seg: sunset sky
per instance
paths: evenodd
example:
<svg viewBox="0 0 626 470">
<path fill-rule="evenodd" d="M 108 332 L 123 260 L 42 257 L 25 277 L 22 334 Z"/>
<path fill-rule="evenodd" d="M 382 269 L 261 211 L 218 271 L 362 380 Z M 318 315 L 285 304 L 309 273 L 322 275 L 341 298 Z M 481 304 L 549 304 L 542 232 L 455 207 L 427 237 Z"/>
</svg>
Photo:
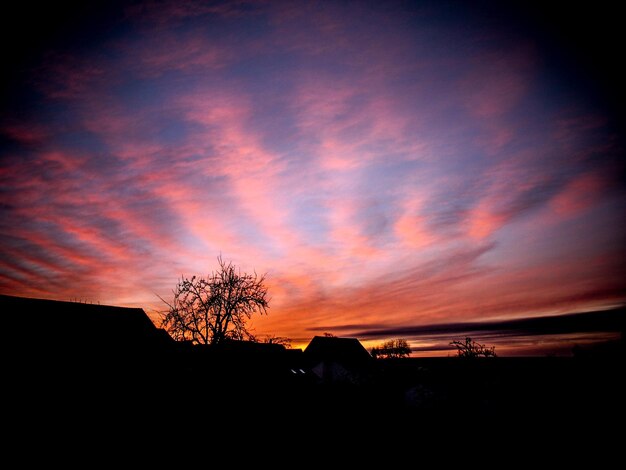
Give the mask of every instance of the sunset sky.
<svg viewBox="0 0 626 470">
<path fill-rule="evenodd" d="M 24 7 L 3 19 L 2 50 L 5 58 L 0 121 L 0 293 L 143 308 L 156 321 L 180 276 L 205 275 L 216 268 L 219 254 L 247 272 L 265 273 L 271 302 L 267 316 L 252 318 L 254 333 L 289 337 L 297 348 L 322 332 L 359 337 L 370 346 L 401 330 L 417 350 L 438 351 L 448 338 L 418 339 L 409 329 L 434 324 L 502 320 L 606 309 L 626 301 L 626 206 L 622 84 L 615 65 L 617 12 L 552 13 L 533 3 L 513 3 L 505 10 L 489 2 L 279 1 L 183 2 L 96 2 L 79 10 L 61 4 L 38 11 Z M 592 38 L 587 22 L 600 26 Z"/>
</svg>

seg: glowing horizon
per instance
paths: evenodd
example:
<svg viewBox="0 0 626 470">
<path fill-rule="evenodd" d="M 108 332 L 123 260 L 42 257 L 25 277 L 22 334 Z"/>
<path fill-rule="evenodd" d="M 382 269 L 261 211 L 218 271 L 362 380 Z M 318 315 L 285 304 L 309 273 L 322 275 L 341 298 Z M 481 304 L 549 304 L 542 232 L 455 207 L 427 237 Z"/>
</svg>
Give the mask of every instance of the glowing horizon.
<svg viewBox="0 0 626 470">
<path fill-rule="evenodd" d="M 451 1 L 451 9 L 424 2 L 306 2 L 207 2 L 122 3 L 89 31 L 44 46 L 9 93 L 18 98 L 3 108 L 0 124 L 0 179 L 2 186 L 0 268 L 0 293 L 143 308 L 155 320 L 180 276 L 205 275 L 216 269 L 219 254 L 245 271 L 264 272 L 271 300 L 268 315 L 252 317 L 254 333 L 289 337 L 297 348 L 307 344 L 317 328 L 355 333 L 351 325 L 387 328 L 598 310 L 626 303 L 624 272 L 626 200 L 622 138 L 615 120 L 589 82 L 554 64 L 555 44 L 508 16 L 484 15 Z"/>
</svg>

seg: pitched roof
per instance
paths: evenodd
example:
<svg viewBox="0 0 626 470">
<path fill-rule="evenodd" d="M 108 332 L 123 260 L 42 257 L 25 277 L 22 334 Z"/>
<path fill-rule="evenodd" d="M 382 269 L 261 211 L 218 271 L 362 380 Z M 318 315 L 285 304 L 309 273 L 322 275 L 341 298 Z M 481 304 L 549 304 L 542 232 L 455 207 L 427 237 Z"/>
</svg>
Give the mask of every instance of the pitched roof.
<svg viewBox="0 0 626 470">
<path fill-rule="evenodd" d="M 53 344 L 76 345 L 130 347 L 163 344 L 174 340 L 162 330 L 157 328 L 142 308 L 131 308 L 42 299 L 0 295 L 0 322 L 9 327 L 5 331 L 11 335 L 10 341 L 31 345 L 39 343 L 49 345 Z"/>
<path fill-rule="evenodd" d="M 337 337 L 315 336 L 304 350 L 304 355 L 310 360 L 314 362 L 327 361 L 337 362 L 346 365 L 355 365 L 364 363 L 372 359 L 371 355 L 363 346 L 357 338 Z"/>
</svg>

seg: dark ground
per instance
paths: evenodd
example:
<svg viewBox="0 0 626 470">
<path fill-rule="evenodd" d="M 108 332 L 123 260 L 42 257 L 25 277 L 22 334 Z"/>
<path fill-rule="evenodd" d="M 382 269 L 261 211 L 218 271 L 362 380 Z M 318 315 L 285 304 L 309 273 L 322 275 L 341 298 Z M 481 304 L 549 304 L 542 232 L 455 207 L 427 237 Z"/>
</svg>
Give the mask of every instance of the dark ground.
<svg viewBox="0 0 626 470">
<path fill-rule="evenodd" d="M 312 373 L 302 376 L 285 375 L 266 367 L 263 363 L 228 361 L 192 362 L 181 356 L 174 361 L 169 357 L 61 357 L 50 355 L 42 361 L 27 363 L 23 369 L 13 371 L 5 386 L 7 402 L 22 417 L 15 424 L 19 427 L 59 420 L 80 422 L 86 428 L 108 420 L 118 426 L 164 426 L 174 423 L 178 426 L 194 425 L 198 422 L 253 422 L 282 423 L 284 428 L 331 423 L 335 425 L 362 423 L 376 433 L 379 426 L 394 426 L 407 434 L 425 425 L 449 423 L 451 431 L 464 422 L 480 428 L 502 423 L 534 423 L 549 427 L 570 429 L 574 426 L 606 426 L 613 422 L 624 422 L 623 356 L 577 357 L 485 358 L 470 360 L 455 357 L 376 360 L 360 374 L 357 382 L 322 383 Z"/>
<path fill-rule="evenodd" d="M 12 372 L 4 387 L 4 421 L 6 458 L 15 450 L 25 467 L 49 466 L 56 462 L 66 467 L 180 467 L 263 464 L 277 466 L 362 465 L 373 466 L 404 465 L 412 459 L 440 459 L 441 465 L 482 465 L 486 461 L 506 467 L 515 464 L 582 463 L 604 468 L 621 455 L 624 417 L 623 357 L 533 358 L 491 358 L 466 361 L 459 358 L 376 360 L 357 383 L 320 383 L 311 375 L 295 377 L 277 374 L 255 361 L 192 362 L 185 356 L 92 358 L 75 356 L 62 358 L 49 355 L 44 363 L 36 362 Z M 501 457 L 513 460 L 503 466 Z"/>
</svg>

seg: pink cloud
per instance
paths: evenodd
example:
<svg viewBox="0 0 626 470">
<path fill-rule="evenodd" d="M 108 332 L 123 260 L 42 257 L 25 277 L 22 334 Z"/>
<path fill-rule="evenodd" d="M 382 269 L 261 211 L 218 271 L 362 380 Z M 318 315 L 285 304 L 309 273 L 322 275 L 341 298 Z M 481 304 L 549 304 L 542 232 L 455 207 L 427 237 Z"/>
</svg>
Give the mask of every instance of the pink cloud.
<svg viewBox="0 0 626 470">
<path fill-rule="evenodd" d="M 311 144 L 324 169 L 331 171 L 350 171 L 388 159 L 388 154 L 383 150 L 392 142 L 394 147 L 394 153 L 404 159 L 417 160 L 425 158 L 430 143 L 416 136 L 414 127 L 415 117 L 408 118 L 400 111 L 394 97 L 388 96 L 383 82 L 377 82 L 371 78 L 342 80 L 321 73 L 312 78 L 309 74 L 299 80 L 299 89 L 295 94 L 292 106 L 297 119 L 297 126 L 301 134 L 312 140 Z"/>
<path fill-rule="evenodd" d="M 588 173 L 579 176 L 566 185 L 564 189 L 550 201 L 550 205 L 553 211 L 559 216 L 563 218 L 571 217 L 579 214 L 587 210 L 595 204 L 601 199 L 601 195 L 606 185 L 605 179 L 596 173 Z"/>
<path fill-rule="evenodd" d="M 173 246 L 174 241 L 163 238 L 155 240 L 156 234 L 148 225 L 138 220 L 136 216 L 104 203 L 109 191 L 116 191 L 118 186 L 130 184 L 144 190 L 148 201 L 150 197 L 160 199 L 175 213 L 179 215 L 182 231 L 189 230 L 199 240 L 205 240 L 211 247 L 212 252 L 219 253 L 220 247 L 237 246 L 236 227 L 230 226 L 229 217 L 223 217 L 228 211 L 225 206 L 220 206 L 220 199 L 206 195 L 203 188 L 197 188 L 184 182 L 191 173 L 236 176 L 238 171 L 259 171 L 267 165 L 254 158 L 255 148 L 238 149 L 238 135 L 225 135 L 218 130 L 196 137 L 185 147 L 177 148 L 175 155 L 168 155 L 168 150 L 158 143 L 132 135 L 138 116 L 125 114 L 114 106 L 110 106 L 95 117 L 95 113 L 88 113 L 84 122 L 86 128 L 98 134 L 110 147 L 118 158 L 124 159 L 125 167 L 132 178 L 121 174 L 115 181 L 107 180 L 105 191 L 101 193 L 102 199 L 94 202 L 102 202 L 100 210 L 143 239 L 153 240 L 155 246 L 179 251 L 180 247 Z M 202 113 L 202 118 L 208 123 L 216 123 L 221 126 L 223 122 L 236 121 L 241 116 L 236 109 L 226 106 L 217 107 L 208 106 L 213 114 Z M 64 159 L 60 157 L 56 160 L 68 170 L 77 170 L 77 159 L 70 157 Z M 206 154 L 210 150 L 205 144 L 214 143 L 214 139 L 223 145 L 216 144 L 223 153 L 216 155 Z M 186 162 L 186 157 L 196 152 L 207 155 L 205 161 Z M 156 162 L 165 158 L 169 160 L 169 165 L 154 166 Z M 249 155 L 247 164 L 237 160 L 244 153 Z M 199 112 L 193 118 L 198 118 L 201 106 L 190 107 L 191 112 Z M 97 175 L 84 175 L 85 180 L 97 180 Z M 90 197 L 95 193 L 89 192 L 84 197 Z"/>
<path fill-rule="evenodd" d="M 557 179 L 557 175 L 546 173 L 538 169 L 534 161 L 538 156 L 526 151 L 509 156 L 499 163 L 488 168 L 481 176 L 476 187 L 475 194 L 476 200 L 467 210 L 461 224 L 470 238 L 479 239 L 490 237 L 502 227 L 530 211 L 547 205 L 553 194 Z"/>
<path fill-rule="evenodd" d="M 187 106 L 189 120 L 205 125 L 207 132 L 194 134 L 186 147 L 177 148 L 176 158 L 172 158 L 168 166 L 155 169 L 154 162 L 165 157 L 167 150 L 157 143 L 137 138 L 132 132 L 138 118 L 136 114 L 126 114 L 116 106 L 108 106 L 99 114 L 86 112 L 85 126 L 105 140 L 117 157 L 122 157 L 133 179 L 122 177 L 115 182 L 107 181 L 105 191 L 100 193 L 86 192 L 82 198 L 93 198 L 95 193 L 103 196 L 91 202 L 100 205 L 100 211 L 141 238 L 151 240 L 154 246 L 164 249 L 168 245 L 172 252 L 180 251 L 180 247 L 172 246 L 173 240 L 156 239 L 150 228 L 137 220 L 134 215 L 101 203 L 110 190 L 116 191 L 116 185 L 134 184 L 145 189 L 146 195 L 160 198 L 180 217 L 182 234 L 186 231 L 208 244 L 211 258 L 222 250 L 237 252 L 243 257 L 259 256 L 252 245 L 248 251 L 236 248 L 247 244 L 238 234 L 240 230 L 235 219 L 238 214 L 222 204 L 221 200 L 204 194 L 204 188 L 196 188 L 183 183 L 192 172 L 213 176 L 225 175 L 231 180 L 225 196 L 235 198 L 251 219 L 260 221 L 268 235 L 284 241 L 292 231 L 283 223 L 284 234 L 277 233 L 277 221 L 286 214 L 286 209 L 280 209 L 280 198 L 268 197 L 271 192 L 268 188 L 279 188 L 275 177 L 276 157 L 268 153 L 242 126 L 249 108 L 239 100 L 226 98 L 218 103 L 200 100 L 196 105 L 191 97 L 189 102 L 173 103 L 174 107 Z M 74 173 L 82 171 L 80 158 L 51 152 L 45 160 L 59 166 L 60 171 Z M 187 163 L 184 158 L 195 153 L 206 155 L 208 166 L 199 162 Z M 84 180 L 98 181 L 97 175 L 82 174 Z M 55 196 L 60 203 L 60 197 L 72 197 L 70 191 Z M 74 180 L 63 180 L 69 184 Z"/>
<path fill-rule="evenodd" d="M 61 220 L 56 213 L 49 217 L 37 219 L 58 226 L 56 235 L 46 233 L 23 230 L 14 235 L 24 242 L 36 253 L 46 253 L 46 258 L 32 258 L 28 252 L 21 253 L 21 258 L 29 262 L 33 268 L 25 272 L 30 276 L 31 282 L 12 282 L 9 290 L 17 295 L 25 295 L 33 291 L 30 286 L 37 283 L 41 291 L 48 291 L 46 297 L 59 299 L 80 298 L 84 300 L 108 302 L 123 305 L 131 298 L 137 298 L 140 278 L 147 280 L 147 285 L 151 284 L 148 267 L 157 269 L 159 263 L 150 262 L 141 255 L 128 247 L 125 242 L 114 240 L 88 226 L 81 227 L 71 220 Z M 111 299 L 117 299 L 114 303 Z"/>
<path fill-rule="evenodd" d="M 218 98 L 211 92 L 181 101 L 180 106 L 185 109 L 186 119 L 197 124 L 201 124 L 204 130 L 195 134 L 192 140 L 194 146 L 199 149 L 213 149 L 212 164 L 207 170 L 208 174 L 218 174 L 228 178 L 228 189 L 240 212 L 267 238 L 284 252 L 289 253 L 301 244 L 300 236 L 290 223 L 291 212 L 288 206 L 294 190 L 298 194 L 299 188 L 291 186 L 292 181 L 283 179 L 285 164 L 280 155 L 266 149 L 256 131 L 247 124 L 252 111 L 244 97 L 224 94 Z"/>
<path fill-rule="evenodd" d="M 427 227 L 427 218 L 420 214 L 422 204 L 418 198 L 408 200 L 404 212 L 396 219 L 394 226 L 395 232 L 404 243 L 413 249 L 417 248 L 421 249 L 427 247 L 438 239 Z"/>
<path fill-rule="evenodd" d="M 483 207 L 478 207 L 471 210 L 468 216 L 469 221 L 468 232 L 469 236 L 476 239 L 483 239 L 489 237 L 506 223 L 507 219 L 506 215 L 494 213 L 488 205 L 483 205 Z"/>
</svg>

